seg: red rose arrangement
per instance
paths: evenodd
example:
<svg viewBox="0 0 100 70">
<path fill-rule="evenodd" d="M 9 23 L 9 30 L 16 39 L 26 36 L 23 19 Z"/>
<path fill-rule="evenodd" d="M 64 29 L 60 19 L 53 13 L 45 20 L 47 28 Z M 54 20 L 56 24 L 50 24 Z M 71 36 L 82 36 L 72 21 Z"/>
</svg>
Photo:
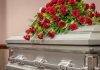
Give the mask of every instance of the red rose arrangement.
<svg viewBox="0 0 100 70">
<path fill-rule="evenodd" d="M 56 34 L 63 33 L 67 33 L 68 31 L 72 31 L 77 29 L 82 26 L 91 25 L 95 25 L 100 23 L 100 13 L 96 11 L 96 7 L 94 3 L 89 4 L 84 2 L 83 0 L 51 0 L 50 2 L 46 4 L 46 6 L 42 8 L 40 12 L 38 12 L 35 16 L 35 20 L 33 21 L 31 26 L 27 29 L 26 30 L 26 35 L 24 37 L 25 40 L 30 40 L 31 37 L 42 39 L 46 37 L 50 37 L 51 39 L 55 37 Z"/>
</svg>

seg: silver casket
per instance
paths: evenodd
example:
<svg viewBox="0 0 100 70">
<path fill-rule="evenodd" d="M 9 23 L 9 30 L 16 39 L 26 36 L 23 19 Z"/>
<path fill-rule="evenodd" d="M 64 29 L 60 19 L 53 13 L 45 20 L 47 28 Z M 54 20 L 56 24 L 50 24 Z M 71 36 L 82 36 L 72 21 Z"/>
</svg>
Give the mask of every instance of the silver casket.
<svg viewBox="0 0 100 70">
<path fill-rule="evenodd" d="M 24 36 L 15 36 L 8 39 L 7 40 L 7 45 L 10 49 L 10 53 L 9 62 L 6 66 L 6 70 L 100 70 L 100 60 L 99 56 L 100 50 L 100 25 L 94 25 L 92 26 L 88 26 L 82 27 L 74 31 L 71 31 L 66 34 L 62 34 L 56 35 L 56 37 L 54 39 L 46 38 L 42 40 L 36 39 L 28 41 L 24 40 L 23 37 Z"/>
</svg>

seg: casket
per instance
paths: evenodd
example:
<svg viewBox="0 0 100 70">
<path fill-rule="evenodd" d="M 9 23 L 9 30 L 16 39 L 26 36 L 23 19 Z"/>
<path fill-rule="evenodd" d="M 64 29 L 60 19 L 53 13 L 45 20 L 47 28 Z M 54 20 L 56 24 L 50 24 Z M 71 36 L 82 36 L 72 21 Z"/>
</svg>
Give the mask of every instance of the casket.
<svg viewBox="0 0 100 70">
<path fill-rule="evenodd" d="M 14 36 L 10 38 L 7 39 L 7 45 L 10 49 L 10 52 L 9 63 L 7 64 L 5 69 L 8 70 L 100 70 L 99 66 L 100 62 L 99 53 L 100 55 L 100 25 L 92 25 L 94 26 L 89 26 L 81 27 L 78 29 L 74 31 L 69 31 L 68 33 L 64 34 L 60 34 L 55 36 L 55 38 L 51 39 L 50 38 L 46 38 L 42 40 L 38 39 L 35 38 L 29 41 L 24 40 L 23 37 L 24 36 Z"/>
</svg>

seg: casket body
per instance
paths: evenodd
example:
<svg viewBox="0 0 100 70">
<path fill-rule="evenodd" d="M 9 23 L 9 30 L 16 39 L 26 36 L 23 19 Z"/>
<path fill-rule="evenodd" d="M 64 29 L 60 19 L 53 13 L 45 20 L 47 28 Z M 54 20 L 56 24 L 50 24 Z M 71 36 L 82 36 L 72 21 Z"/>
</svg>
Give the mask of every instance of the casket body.
<svg viewBox="0 0 100 70">
<path fill-rule="evenodd" d="M 100 58 L 99 60 L 100 46 L 100 25 L 95 25 L 93 26 L 87 26 L 80 28 L 79 29 L 74 31 L 70 31 L 69 33 L 65 34 L 60 34 L 58 35 L 53 39 L 46 38 L 42 40 L 36 39 L 35 38 L 29 41 L 25 41 L 22 36 L 14 36 L 8 39 L 7 40 L 7 45 L 10 49 L 10 54 L 9 61 L 10 61 L 6 66 L 6 70 L 99 70 Z"/>
</svg>

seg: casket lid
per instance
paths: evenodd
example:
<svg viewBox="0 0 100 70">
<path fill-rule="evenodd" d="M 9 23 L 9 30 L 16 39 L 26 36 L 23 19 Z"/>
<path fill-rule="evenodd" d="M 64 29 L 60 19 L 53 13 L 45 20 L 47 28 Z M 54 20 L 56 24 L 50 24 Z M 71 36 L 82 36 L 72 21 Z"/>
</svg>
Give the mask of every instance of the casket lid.
<svg viewBox="0 0 100 70">
<path fill-rule="evenodd" d="M 94 25 L 92 26 L 87 26 L 81 27 L 78 29 L 74 31 L 71 31 L 65 34 L 61 34 L 57 35 L 52 39 L 48 38 L 42 39 L 44 40 L 37 39 L 35 38 L 29 41 L 24 40 L 23 37 L 24 36 L 13 36 L 7 39 L 7 43 L 12 44 L 45 44 L 60 45 L 100 45 L 100 25 Z"/>
</svg>

